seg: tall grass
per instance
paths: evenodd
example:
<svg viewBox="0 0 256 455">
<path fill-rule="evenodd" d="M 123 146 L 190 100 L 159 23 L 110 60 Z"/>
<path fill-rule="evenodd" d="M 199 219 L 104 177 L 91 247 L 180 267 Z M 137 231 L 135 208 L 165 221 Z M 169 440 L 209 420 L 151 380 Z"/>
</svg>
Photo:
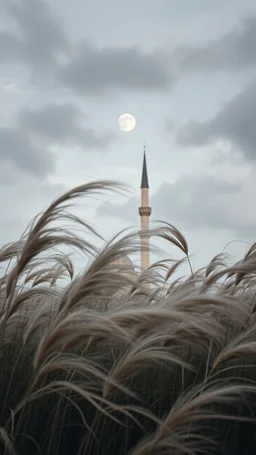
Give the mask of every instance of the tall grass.
<svg viewBox="0 0 256 455">
<path fill-rule="evenodd" d="M 3 271 L 0 286 L 0 454 L 13 455 L 41 454 L 46 455 L 99 454 L 123 455 L 208 454 L 256 454 L 256 342 L 255 301 L 256 245 L 252 246 L 244 258 L 232 267 L 227 267 L 223 255 L 216 256 L 204 270 L 194 271 L 185 279 L 174 280 L 173 275 L 185 260 L 189 261 L 188 246 L 182 234 L 170 224 L 162 223 L 150 234 L 164 239 L 183 251 L 184 259 L 176 262 L 163 260 L 153 265 L 141 275 L 128 275 L 115 265 L 122 255 L 134 253 L 141 247 L 137 233 L 117 237 L 100 251 L 82 237 L 61 226 L 64 220 L 70 220 L 94 235 L 98 235 L 89 224 L 75 217 L 70 210 L 74 198 L 113 188 L 120 188 L 116 183 L 96 182 L 75 189 L 61 197 L 33 222 L 20 241 L 1 248 L 0 254 Z M 79 276 L 74 276 L 74 267 L 69 257 L 56 252 L 56 247 L 62 244 L 75 247 L 87 254 L 89 267 Z M 61 276 L 68 276 L 70 283 L 63 288 L 58 285 Z"/>
</svg>

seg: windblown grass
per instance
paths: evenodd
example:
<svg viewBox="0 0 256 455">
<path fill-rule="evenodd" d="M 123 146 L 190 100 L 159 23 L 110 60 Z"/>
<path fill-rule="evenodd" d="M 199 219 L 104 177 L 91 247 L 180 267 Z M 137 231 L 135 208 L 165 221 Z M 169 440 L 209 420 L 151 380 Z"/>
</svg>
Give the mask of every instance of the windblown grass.
<svg viewBox="0 0 256 455">
<path fill-rule="evenodd" d="M 99 235 L 87 223 L 75 217 L 69 210 L 74 199 L 104 190 L 121 188 L 117 183 L 95 182 L 72 190 L 53 203 L 44 213 L 37 217 L 20 241 L 0 249 L 0 260 L 4 270 L 0 283 L 0 454 L 13 455 L 41 454 L 46 455 L 103 455 L 228 454 L 256 454 L 256 330 L 255 313 L 256 245 L 252 246 L 244 258 L 232 267 L 227 267 L 224 255 L 217 255 L 205 269 L 194 271 L 185 279 L 174 280 L 173 276 L 184 261 L 189 261 L 188 245 L 182 234 L 170 224 L 162 223 L 150 233 L 172 243 L 184 253 L 184 259 L 177 261 L 159 261 L 141 275 L 126 275 L 112 265 L 123 255 L 136 252 L 141 247 L 136 233 L 116 237 L 99 252 L 93 245 L 61 225 L 64 220 L 70 220 L 94 235 Z M 55 252 L 55 247 L 61 245 L 71 245 L 88 255 L 88 266 L 81 276 L 74 276 L 74 267 L 69 257 Z M 70 282 L 64 289 L 57 284 L 64 275 Z"/>
</svg>

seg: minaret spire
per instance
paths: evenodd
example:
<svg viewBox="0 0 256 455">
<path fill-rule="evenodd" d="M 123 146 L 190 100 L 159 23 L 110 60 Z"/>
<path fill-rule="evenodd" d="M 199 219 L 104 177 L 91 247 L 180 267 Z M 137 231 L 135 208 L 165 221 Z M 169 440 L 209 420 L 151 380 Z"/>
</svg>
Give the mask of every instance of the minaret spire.
<svg viewBox="0 0 256 455">
<path fill-rule="evenodd" d="M 144 151 L 142 172 L 141 187 L 141 207 L 139 208 L 139 212 L 141 219 L 141 229 L 140 233 L 141 239 L 141 269 L 142 271 L 146 269 L 150 266 L 149 238 L 148 229 L 149 231 L 149 217 L 151 214 L 151 207 L 148 206 L 149 200 L 149 187 L 147 170 L 146 155 L 146 147 L 144 143 Z"/>
<path fill-rule="evenodd" d="M 146 148 L 144 144 L 144 150 L 143 165 L 142 174 L 141 185 L 141 189 L 144 188 L 149 188 L 148 179 L 147 169 L 146 156 Z"/>
</svg>

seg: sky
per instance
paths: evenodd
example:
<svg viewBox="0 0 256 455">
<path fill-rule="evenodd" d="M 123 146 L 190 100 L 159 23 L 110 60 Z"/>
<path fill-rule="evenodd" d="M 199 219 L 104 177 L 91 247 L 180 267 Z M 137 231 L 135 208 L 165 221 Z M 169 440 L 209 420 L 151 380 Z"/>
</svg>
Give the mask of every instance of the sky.
<svg viewBox="0 0 256 455">
<path fill-rule="evenodd" d="M 255 181 L 256 157 L 256 4 L 254 0 L 133 0 L 126 2 L 111 0 L 1 0 L 0 7 L 0 207 L 1 212 L 0 244 L 15 240 L 21 235 L 30 220 L 56 197 L 75 186 L 94 180 L 104 179 L 117 180 L 127 184 L 133 189 L 126 197 L 103 195 L 79 208 L 81 216 L 95 225 L 103 236 L 109 238 L 127 226 L 135 226 L 139 224 L 138 205 L 144 142 L 146 142 L 152 220 L 164 220 L 180 229 L 186 237 L 195 266 L 201 267 L 223 249 L 234 257 L 240 256 L 256 238 Z M 135 116 L 137 123 L 133 133 L 123 133 L 118 127 L 118 116 L 126 111 Z M 173 254 L 167 247 L 166 255 Z"/>
</svg>

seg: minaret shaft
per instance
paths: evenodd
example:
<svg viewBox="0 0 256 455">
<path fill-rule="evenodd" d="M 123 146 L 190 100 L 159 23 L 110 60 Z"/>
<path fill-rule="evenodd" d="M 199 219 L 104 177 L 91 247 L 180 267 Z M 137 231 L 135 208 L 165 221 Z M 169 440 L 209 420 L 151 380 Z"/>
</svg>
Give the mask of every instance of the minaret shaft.
<svg viewBox="0 0 256 455">
<path fill-rule="evenodd" d="M 149 220 L 148 216 L 142 216 L 141 219 L 141 269 L 142 271 L 146 269 L 150 266 L 150 251 L 149 247 L 150 247 L 149 241 L 149 237 L 147 234 L 143 236 L 143 232 L 147 231 L 149 228 Z"/>
<path fill-rule="evenodd" d="M 148 207 L 149 200 L 149 196 L 148 192 L 149 194 L 148 188 L 141 188 L 141 206 L 144 207 Z"/>
</svg>

